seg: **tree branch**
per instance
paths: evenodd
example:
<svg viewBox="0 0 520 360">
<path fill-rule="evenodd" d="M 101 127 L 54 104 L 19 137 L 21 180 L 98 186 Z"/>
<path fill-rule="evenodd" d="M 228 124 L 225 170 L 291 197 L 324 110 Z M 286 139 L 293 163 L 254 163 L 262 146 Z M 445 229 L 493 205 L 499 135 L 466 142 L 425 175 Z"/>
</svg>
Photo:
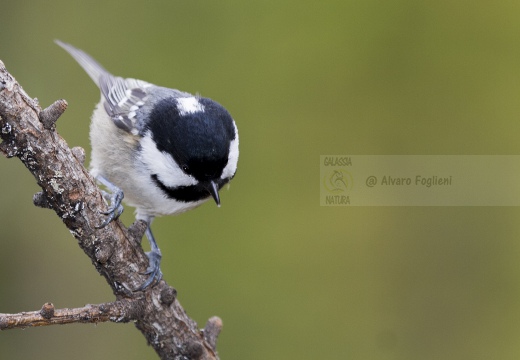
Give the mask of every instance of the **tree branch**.
<svg viewBox="0 0 520 360">
<path fill-rule="evenodd" d="M 115 221 L 102 229 L 95 228 L 105 219 L 99 213 L 108 209 L 94 180 L 83 166 L 84 152 L 81 148 L 71 149 L 55 130 L 55 122 L 67 107 L 65 100 L 59 100 L 45 110 L 41 109 L 37 102 L 28 96 L 0 61 L 0 152 L 9 158 L 17 156 L 33 175 L 42 190 L 33 197 L 35 205 L 54 210 L 77 240 L 79 245 L 90 259 L 98 272 L 106 279 L 116 298 L 115 302 L 98 305 L 89 305 L 83 308 L 55 310 L 51 305 L 44 306 L 48 311 L 17 314 L 0 314 L 0 330 L 14 328 L 16 323 L 24 323 L 28 326 L 48 325 L 58 323 L 95 321 L 133 321 L 162 359 L 186 358 L 191 359 L 218 359 L 215 348 L 216 340 L 222 326 L 221 319 L 211 318 L 204 330 L 199 330 L 196 323 L 188 317 L 176 298 L 176 291 L 163 280 L 144 291 L 134 292 L 146 279 L 148 275 L 142 275 L 148 267 L 148 260 L 139 244 L 147 225 L 139 220 L 127 229 L 120 221 Z"/>
<path fill-rule="evenodd" d="M 128 322 L 138 317 L 140 309 L 136 306 L 140 303 L 133 301 L 122 300 L 109 303 L 105 303 L 97 305 L 88 305 L 81 308 L 67 309 L 55 309 L 52 303 L 45 303 L 40 311 L 24 312 L 16 314 L 0 314 L 0 330 L 41 326 L 54 325 L 61 325 L 73 323 L 95 323 L 111 321 L 114 322 Z"/>
</svg>

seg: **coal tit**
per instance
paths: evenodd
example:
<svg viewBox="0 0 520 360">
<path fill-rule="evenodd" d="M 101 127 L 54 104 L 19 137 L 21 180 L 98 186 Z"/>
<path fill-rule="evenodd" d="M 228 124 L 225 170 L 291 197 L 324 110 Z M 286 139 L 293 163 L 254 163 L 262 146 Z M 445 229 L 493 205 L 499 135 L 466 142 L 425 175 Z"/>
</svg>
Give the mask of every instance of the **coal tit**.
<svg viewBox="0 0 520 360">
<path fill-rule="evenodd" d="M 235 176 L 239 152 L 238 146 L 239 142 L 236 124 L 224 107 L 210 99 L 192 95 L 178 90 L 157 86 L 137 79 L 116 77 L 108 72 L 88 54 L 56 39 L 57 44 L 67 51 L 84 69 L 101 91 L 101 99 L 94 111 L 90 127 L 91 155 L 91 174 L 110 191 L 104 195 L 110 200 L 109 211 L 105 213 L 107 217 L 100 227 L 105 226 L 123 212 L 121 202 L 123 198 L 127 204 L 136 208 L 136 218 L 147 222 L 146 235 L 150 243 L 149 266 L 145 273 L 150 277 L 136 290 L 142 290 L 159 281 L 163 277 L 160 269 L 161 253 L 149 227 L 155 216 L 178 214 L 196 207 L 212 197 L 220 207 L 219 190 Z"/>
</svg>

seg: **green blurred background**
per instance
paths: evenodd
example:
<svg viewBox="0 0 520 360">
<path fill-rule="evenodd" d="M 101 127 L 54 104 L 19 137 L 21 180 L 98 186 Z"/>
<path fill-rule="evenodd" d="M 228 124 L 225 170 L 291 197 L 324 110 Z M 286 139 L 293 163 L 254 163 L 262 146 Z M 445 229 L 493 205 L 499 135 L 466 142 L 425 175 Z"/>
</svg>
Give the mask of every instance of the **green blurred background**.
<svg viewBox="0 0 520 360">
<path fill-rule="evenodd" d="M 286 1 L 35 1 L 0 1 L 0 58 L 29 94 L 46 106 L 63 97 L 70 107 L 58 123 L 58 130 L 71 146 L 89 148 L 88 129 L 91 110 L 100 97 L 97 89 L 72 58 L 52 42 L 55 37 L 88 51 L 115 75 L 133 77 L 213 98 L 227 107 L 239 126 L 241 148 L 239 170 L 228 191 L 222 191 L 222 208 L 209 204 L 181 216 L 156 219 L 154 229 L 164 256 L 162 267 L 165 279 L 178 290 L 180 302 L 201 327 L 211 315 L 221 316 L 225 324 L 217 346 L 222 359 L 518 359 L 520 355 L 520 208 L 512 207 L 319 207 L 319 157 L 328 154 L 520 154 L 520 2 L 511 1 Z M 38 189 L 33 178 L 18 160 L 1 159 L 0 313 L 36 310 L 49 300 L 59 307 L 75 307 L 113 300 L 111 291 L 54 213 L 32 206 L 32 196 Z M 132 324 L 97 324 L 15 330 L 0 333 L 0 359 L 155 359 L 155 354 Z M 127 225 L 134 219 L 129 207 L 122 218 Z"/>
</svg>

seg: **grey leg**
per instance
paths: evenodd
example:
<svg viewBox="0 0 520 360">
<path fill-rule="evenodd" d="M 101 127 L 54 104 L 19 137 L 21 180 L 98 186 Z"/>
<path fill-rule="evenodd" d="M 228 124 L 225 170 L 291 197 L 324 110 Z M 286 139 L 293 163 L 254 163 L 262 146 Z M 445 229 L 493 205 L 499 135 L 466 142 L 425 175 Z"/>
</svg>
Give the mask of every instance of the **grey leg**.
<svg viewBox="0 0 520 360">
<path fill-rule="evenodd" d="M 151 251 L 146 253 L 148 257 L 149 261 L 149 266 L 143 274 L 150 275 L 148 279 L 137 289 L 134 291 L 140 291 L 145 289 L 150 285 L 158 283 L 162 278 L 162 273 L 160 269 L 160 264 L 162 256 L 161 252 L 159 248 L 151 231 L 151 221 L 149 221 L 147 229 L 145 233 L 150 244 Z"/>
</svg>

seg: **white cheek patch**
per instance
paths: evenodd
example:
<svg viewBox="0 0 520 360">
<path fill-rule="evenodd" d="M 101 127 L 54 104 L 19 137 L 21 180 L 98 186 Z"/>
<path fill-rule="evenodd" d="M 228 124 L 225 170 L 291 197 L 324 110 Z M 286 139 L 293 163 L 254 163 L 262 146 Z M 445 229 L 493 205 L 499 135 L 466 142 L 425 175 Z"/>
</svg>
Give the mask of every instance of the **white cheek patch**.
<svg viewBox="0 0 520 360">
<path fill-rule="evenodd" d="M 158 150 L 155 143 L 152 139 L 150 132 L 147 132 L 140 142 L 142 149 L 140 156 L 142 162 L 148 169 L 150 173 L 150 176 L 155 174 L 164 185 L 172 188 L 180 186 L 185 186 L 196 185 L 197 181 L 192 177 L 184 173 L 172 157 L 171 155 Z"/>
<path fill-rule="evenodd" d="M 238 131 L 235 123 L 233 120 L 233 124 L 235 129 L 235 139 L 230 142 L 230 146 L 228 160 L 226 166 L 223 170 L 221 177 L 221 179 L 231 178 L 235 173 L 237 169 L 237 166 L 239 154 L 239 142 Z"/>
<path fill-rule="evenodd" d="M 204 107 L 199 101 L 196 97 L 182 97 L 176 99 L 177 103 L 177 108 L 181 116 L 183 116 L 189 114 L 200 112 L 204 112 L 205 108 Z"/>
</svg>

